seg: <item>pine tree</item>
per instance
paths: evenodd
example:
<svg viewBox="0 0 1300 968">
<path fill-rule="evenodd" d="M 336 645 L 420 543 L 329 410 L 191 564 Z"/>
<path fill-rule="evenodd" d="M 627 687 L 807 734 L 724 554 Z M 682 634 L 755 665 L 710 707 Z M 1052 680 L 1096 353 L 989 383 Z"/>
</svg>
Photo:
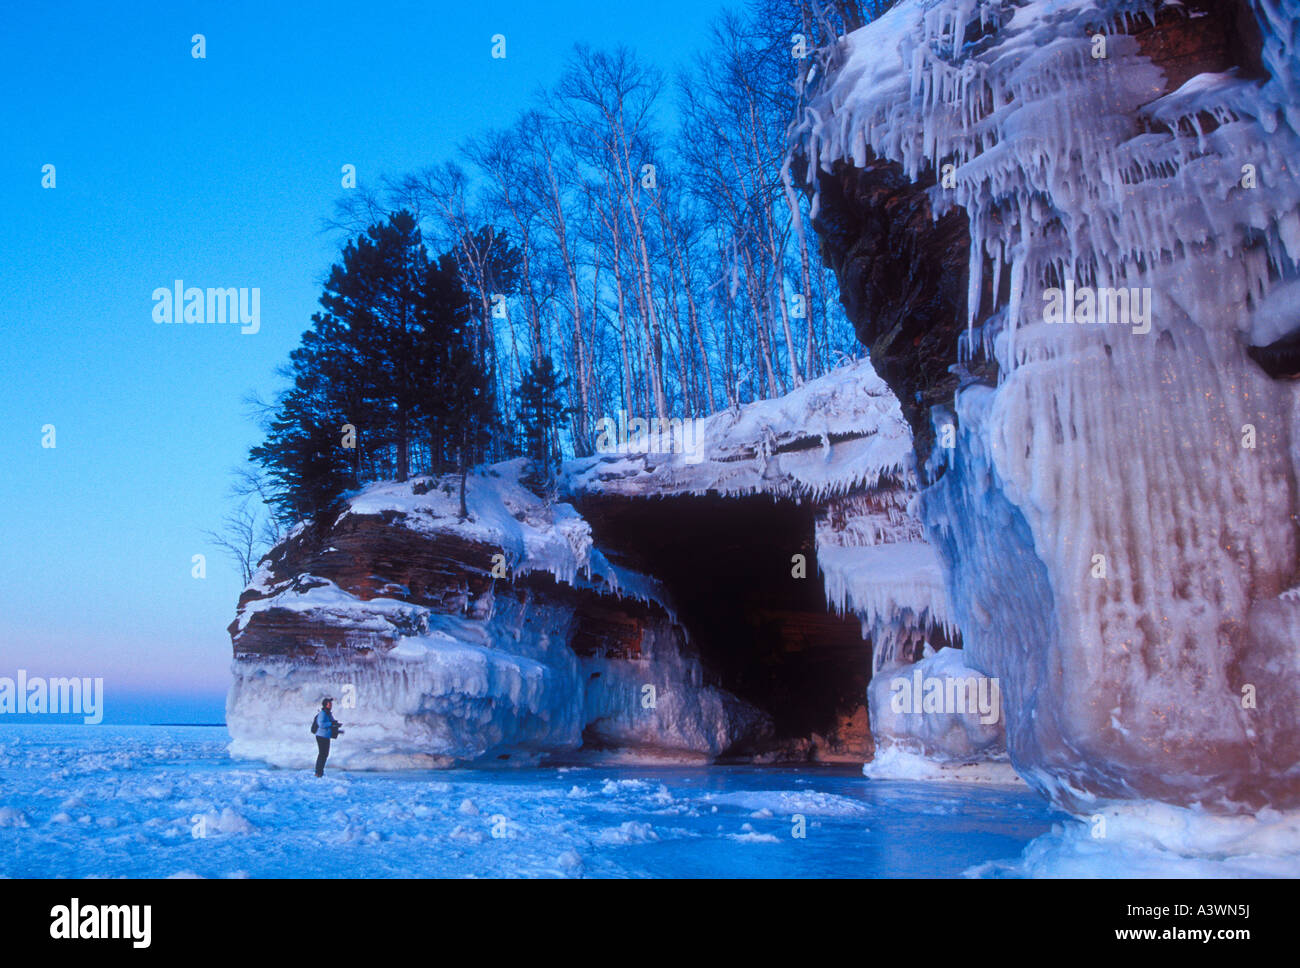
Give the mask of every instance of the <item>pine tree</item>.
<svg viewBox="0 0 1300 968">
<path fill-rule="evenodd" d="M 462 364 L 461 357 L 473 353 L 475 327 L 471 306 L 472 297 L 464 288 L 453 260 L 445 255 L 428 266 L 424 288 L 427 313 L 412 356 L 413 392 L 416 414 L 425 433 L 430 456 L 430 471 L 445 472 L 459 467 L 459 447 L 456 426 L 461 403 L 458 399 L 455 373 Z"/>
<path fill-rule="evenodd" d="M 565 404 L 564 392 L 569 382 L 567 378 L 561 379 L 550 356 L 546 355 L 534 360 L 522 377 L 518 391 L 518 419 L 524 435 L 526 455 L 534 462 L 546 482 L 550 482 L 561 455 L 559 431 L 564 420 L 571 414 L 571 409 Z"/>
<path fill-rule="evenodd" d="M 322 520 L 338 508 L 340 496 L 357 485 L 356 475 L 343 442 L 343 416 L 314 406 L 309 388 L 310 377 L 304 376 L 284 397 L 269 429 L 267 442 L 250 450 L 250 458 L 265 467 L 273 489 L 271 503 L 283 521 L 295 522 L 311 518 Z"/>
<path fill-rule="evenodd" d="M 449 254 L 431 261 L 413 216 L 402 210 L 347 243 L 340 263 L 333 266 L 320 300 L 322 308 L 290 357 L 291 389 L 284 394 L 268 424 L 266 441 L 249 453 L 265 469 L 275 492 L 273 502 L 281 518 L 289 523 L 336 509 L 343 492 L 393 472 L 398 480 L 407 480 L 420 435 L 428 447 L 430 472 L 458 471 L 461 479 L 461 516 L 468 516 L 465 492 L 469 469 L 487 450 L 497 408 L 482 335 L 483 318 L 473 309 L 481 300 L 466 288 L 460 264 Z M 342 446 L 343 425 L 355 426 L 355 448 Z"/>
<path fill-rule="evenodd" d="M 339 358 L 352 368 L 352 372 L 332 374 L 342 384 L 357 383 L 363 390 L 355 401 L 365 411 L 357 417 L 363 421 L 373 441 L 393 449 L 397 481 L 409 477 L 413 417 L 420 408 L 423 388 L 418 374 L 419 350 L 430 324 L 429 283 L 429 258 L 414 218 L 408 211 L 391 214 L 387 223 L 374 225 L 345 248 L 342 263 L 333 266 L 321 303 L 327 312 L 317 328 L 328 328 L 339 341 Z"/>
<path fill-rule="evenodd" d="M 312 316 L 312 325 L 290 357 L 291 389 L 285 394 L 268 426 L 266 441 L 249 455 L 265 468 L 275 490 L 274 503 L 283 520 L 296 521 L 334 509 L 343 493 L 393 465 L 400 481 L 409 476 L 412 423 L 420 421 L 423 388 L 417 372 L 426 329 L 430 328 L 429 261 L 418 228 L 409 213 L 399 212 L 345 245 L 340 263 L 333 265 L 320 300 L 323 311 Z M 343 425 L 355 427 L 355 447 L 343 446 Z"/>
</svg>

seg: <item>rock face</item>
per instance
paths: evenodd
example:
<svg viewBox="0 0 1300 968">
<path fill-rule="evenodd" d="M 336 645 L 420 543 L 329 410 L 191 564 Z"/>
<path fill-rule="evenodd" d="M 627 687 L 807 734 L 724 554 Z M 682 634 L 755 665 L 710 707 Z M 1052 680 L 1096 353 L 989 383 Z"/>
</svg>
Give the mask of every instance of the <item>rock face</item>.
<svg viewBox="0 0 1300 968">
<path fill-rule="evenodd" d="M 470 519 L 459 521 L 453 479 L 377 485 L 357 496 L 336 522 L 298 529 L 264 560 L 231 626 L 235 679 L 227 705 L 234 753 L 286 766 L 306 766 L 312 756 L 305 726 L 323 694 L 332 694 L 346 733 L 332 761 L 345 768 L 436 766 L 486 759 L 528 759 L 577 749 L 584 742 L 686 757 L 715 757 L 734 746 L 757 745 L 770 729 L 770 720 L 754 707 L 709 684 L 653 581 L 611 565 L 592 546 L 588 525 L 566 504 L 546 504 L 520 484 L 518 462 L 486 469 L 469 478 Z"/>
<path fill-rule="evenodd" d="M 954 361 L 953 348 L 964 329 L 965 271 L 969 258 L 969 228 L 964 211 L 954 208 L 936 220 L 926 190 L 935 184 L 932 176 L 913 183 L 896 163 L 872 157 L 862 168 L 836 162 L 832 177 L 821 180 L 820 213 L 815 223 L 827 264 L 836 271 L 842 301 L 863 345 L 869 348 L 874 367 L 894 391 L 912 431 L 919 460 L 924 463 L 932 446 L 930 407 L 951 404 L 960 377 L 950 370 Z"/>
<path fill-rule="evenodd" d="M 1295 39 L 1300 33 L 1300 5 L 1290 2 L 1163 4 L 905 0 L 835 50 L 800 135 L 827 255 L 863 339 L 915 426 L 929 411 L 930 428 L 916 433 L 926 479 L 919 505 L 927 539 L 940 550 L 954 621 L 962 629 L 968 666 L 1000 680 L 1010 758 L 1024 778 L 1067 810 L 1148 798 L 1230 813 L 1300 805 L 1300 602 L 1296 597 L 1299 436 L 1294 350 L 1300 325 L 1300 107 Z"/>
</svg>

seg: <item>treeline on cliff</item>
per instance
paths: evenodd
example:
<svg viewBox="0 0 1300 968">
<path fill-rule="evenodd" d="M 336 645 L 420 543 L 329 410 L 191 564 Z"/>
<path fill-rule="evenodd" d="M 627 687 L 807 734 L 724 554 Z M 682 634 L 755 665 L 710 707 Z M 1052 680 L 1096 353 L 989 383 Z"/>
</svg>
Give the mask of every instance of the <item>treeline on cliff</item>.
<svg viewBox="0 0 1300 968">
<path fill-rule="evenodd" d="M 787 135 L 827 44 L 877 13 L 870 2 L 754 0 L 721 16 L 689 69 L 671 79 L 627 49 L 575 48 L 559 78 L 509 127 L 467 138 L 454 158 L 347 192 L 330 223 L 345 240 L 309 329 L 290 358 L 287 389 L 261 409 L 265 441 L 251 451 L 262 490 L 283 524 L 310 518 L 367 481 L 465 469 L 479 462 L 528 455 L 546 478 L 559 458 L 592 453 L 603 417 L 683 418 L 785 393 L 858 349 L 812 235 L 810 202 L 787 158 Z"/>
</svg>

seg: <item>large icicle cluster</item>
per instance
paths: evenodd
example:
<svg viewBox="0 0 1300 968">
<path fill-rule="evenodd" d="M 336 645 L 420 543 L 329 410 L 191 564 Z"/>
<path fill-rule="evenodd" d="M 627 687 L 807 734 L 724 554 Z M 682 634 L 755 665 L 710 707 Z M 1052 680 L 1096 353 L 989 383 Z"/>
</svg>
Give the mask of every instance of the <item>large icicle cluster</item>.
<svg viewBox="0 0 1300 968">
<path fill-rule="evenodd" d="M 1292 278 L 1300 255 L 1300 183 L 1292 170 L 1300 113 L 1294 95 L 1293 4 L 1260 2 L 1268 38 L 1262 56 L 1271 76 L 1264 83 L 1229 73 L 1197 76 L 1163 97 L 1163 74 L 1123 31 L 1162 5 L 1122 0 L 1037 0 L 1023 5 L 997 0 L 905 1 L 849 39 L 847 54 L 832 83 L 810 108 L 806 134 L 807 155 L 827 172 L 841 159 L 863 166 L 870 155 L 897 161 L 914 181 L 926 172 L 940 176 L 930 195 L 936 218 L 955 205 L 967 211 L 971 228 L 968 322 L 979 321 L 985 271 L 993 276 L 993 292 L 1006 294 L 989 314 L 985 345 L 995 345 L 1003 370 L 1058 352 L 1075 327 L 1042 330 L 1042 289 L 1066 279 L 1092 287 L 1142 286 L 1166 278 L 1160 324 L 1169 329 L 1183 316 L 1201 318 L 1224 302 L 1255 309 L 1283 274 Z M 1197 248 L 1219 269 L 1213 280 L 1198 279 L 1181 263 Z M 1222 328 L 1249 335 L 1256 313 L 1240 310 Z M 1096 57 L 1096 36 L 1105 36 L 1105 57 Z M 1175 283 L 1184 275 L 1193 284 L 1181 290 Z"/>
<path fill-rule="evenodd" d="M 932 627 L 941 626 L 950 640 L 954 636 L 941 562 L 934 548 L 922 537 L 920 521 L 909 510 L 911 492 L 885 490 L 829 500 L 817 516 L 815 533 L 818 563 L 828 604 L 838 612 L 857 615 L 863 623 L 863 633 L 872 640 L 872 673 L 908 662 L 919 656 Z"/>
<path fill-rule="evenodd" d="M 1139 27 L 1182 12 L 1180 5 L 1118 0 L 906 0 L 846 40 L 838 67 L 812 102 L 803 134 L 807 155 L 821 172 L 874 157 L 899 163 L 913 180 L 933 177 L 932 210 L 962 206 L 970 219 L 967 343 L 953 354 L 993 353 L 1000 385 L 958 391 L 956 447 L 935 449 L 921 514 L 945 561 L 951 602 L 973 667 L 1001 679 L 1010 755 L 1029 781 L 1070 809 L 1145 797 L 1233 812 L 1266 804 L 1300 807 L 1300 603 L 1280 594 L 1297 583 L 1297 456 L 1300 450 L 1297 386 L 1271 379 L 1246 353 L 1300 329 L 1300 152 L 1297 54 L 1300 2 L 1257 0 L 1250 5 L 1261 31 L 1263 80 L 1235 70 L 1198 75 L 1169 91 L 1165 73 L 1143 53 Z M 1150 321 L 1055 323 L 1052 292 L 1121 287 L 1150 295 Z"/>
</svg>

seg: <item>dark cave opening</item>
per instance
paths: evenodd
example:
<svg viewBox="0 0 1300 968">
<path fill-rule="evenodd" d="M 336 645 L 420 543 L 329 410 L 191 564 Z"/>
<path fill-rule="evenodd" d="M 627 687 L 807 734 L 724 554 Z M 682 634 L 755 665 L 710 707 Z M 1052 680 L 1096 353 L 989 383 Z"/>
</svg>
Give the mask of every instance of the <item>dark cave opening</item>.
<svg viewBox="0 0 1300 968">
<path fill-rule="evenodd" d="M 1246 346 L 1246 352 L 1271 378 L 1279 380 L 1291 380 L 1300 377 L 1300 329 L 1265 346 Z"/>
<path fill-rule="evenodd" d="M 792 750 L 806 737 L 835 735 L 834 745 L 849 759 L 870 754 L 865 705 L 871 665 L 869 643 L 863 639 L 858 619 L 835 615 L 828 609 L 817 569 L 813 505 L 766 496 L 724 497 L 713 495 L 659 498 L 587 497 L 577 503 L 591 525 L 596 543 L 613 561 L 654 576 L 665 586 L 712 682 L 771 714 L 775 725 L 774 750 Z M 805 577 L 795 577 L 794 555 L 805 556 Z M 741 757 L 766 751 L 737 749 L 728 752 Z"/>
</svg>

